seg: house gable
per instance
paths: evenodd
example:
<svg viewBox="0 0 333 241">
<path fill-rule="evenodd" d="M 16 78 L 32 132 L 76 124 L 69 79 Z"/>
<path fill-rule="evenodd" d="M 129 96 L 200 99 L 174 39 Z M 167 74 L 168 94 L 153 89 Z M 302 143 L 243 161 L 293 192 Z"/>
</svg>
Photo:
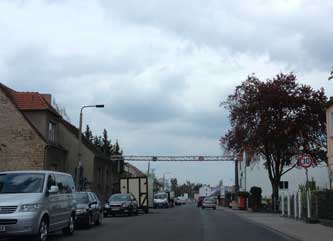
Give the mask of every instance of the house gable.
<svg viewBox="0 0 333 241">
<path fill-rule="evenodd" d="M 31 170 L 38 170 L 44 168 L 44 149 L 46 145 L 46 142 L 25 116 L 17 109 L 8 92 L 10 89 L 1 84 L 0 85 L 0 158 L 0 170 L 22 170 L 26 169 Z"/>
</svg>

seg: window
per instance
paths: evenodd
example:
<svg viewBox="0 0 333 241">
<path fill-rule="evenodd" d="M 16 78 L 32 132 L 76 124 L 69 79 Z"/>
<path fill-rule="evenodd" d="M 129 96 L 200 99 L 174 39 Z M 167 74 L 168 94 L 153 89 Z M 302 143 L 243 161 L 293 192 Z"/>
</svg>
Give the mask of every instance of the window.
<svg viewBox="0 0 333 241">
<path fill-rule="evenodd" d="M 74 185 L 73 181 L 71 177 L 66 175 L 57 174 L 56 177 L 57 185 L 59 189 L 59 193 L 70 193 L 74 192 Z"/>
<path fill-rule="evenodd" d="M 289 186 L 288 181 L 280 181 L 280 188 L 281 190 L 285 190 L 289 188 Z"/>
<path fill-rule="evenodd" d="M 48 140 L 54 142 L 55 140 L 55 136 L 56 124 L 53 122 L 49 122 L 48 131 Z"/>
<path fill-rule="evenodd" d="M 55 177 L 53 175 L 49 175 L 48 177 L 47 186 L 47 190 L 48 190 L 52 187 L 50 186 L 55 186 L 56 184 Z"/>
</svg>

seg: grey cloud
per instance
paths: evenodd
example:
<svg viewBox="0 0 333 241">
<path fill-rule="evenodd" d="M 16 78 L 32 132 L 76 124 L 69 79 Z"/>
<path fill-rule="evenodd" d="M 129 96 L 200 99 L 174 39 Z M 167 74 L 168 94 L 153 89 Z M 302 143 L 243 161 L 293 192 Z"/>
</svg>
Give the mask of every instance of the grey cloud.
<svg viewBox="0 0 333 241">
<path fill-rule="evenodd" d="M 330 66 L 332 61 L 330 57 L 333 50 L 333 28 L 322 29 L 322 26 L 330 22 L 333 6 L 327 0 L 324 4 L 320 1 L 306 1 L 289 13 L 285 11 L 278 12 L 270 2 L 254 1 L 250 5 L 240 1 L 196 1 L 196 5 L 191 1 L 176 1 L 158 2 L 153 0 L 143 3 L 136 1 L 123 1 L 119 2 L 100 0 L 101 5 L 104 9 L 107 15 L 129 24 L 148 26 L 163 30 L 168 33 L 172 33 L 176 36 L 194 42 L 199 46 L 204 45 L 217 49 L 226 48 L 233 52 L 247 52 L 255 54 L 269 54 L 273 60 L 286 62 L 294 66 L 321 69 Z M 319 4 L 323 8 L 316 8 Z"/>
</svg>

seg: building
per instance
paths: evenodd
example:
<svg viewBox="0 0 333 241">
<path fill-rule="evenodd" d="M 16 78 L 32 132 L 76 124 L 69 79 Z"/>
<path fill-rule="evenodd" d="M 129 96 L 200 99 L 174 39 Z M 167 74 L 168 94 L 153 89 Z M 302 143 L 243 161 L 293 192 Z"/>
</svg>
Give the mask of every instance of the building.
<svg viewBox="0 0 333 241">
<path fill-rule="evenodd" d="M 252 186 L 261 187 L 262 191 L 262 196 L 266 198 L 270 198 L 272 194 L 272 189 L 270 181 L 268 176 L 268 172 L 265 168 L 263 159 L 259 159 L 258 161 L 254 161 L 246 163 L 246 154 L 244 154 L 244 158 L 239 159 L 238 163 L 239 183 L 239 190 L 249 192 Z M 290 193 L 298 191 L 299 187 L 306 184 L 306 177 L 304 169 L 295 167 L 290 171 L 285 174 L 281 177 L 280 188 L 280 192 L 290 192 Z M 321 189 L 325 189 L 329 188 L 329 180 L 327 168 L 327 164 L 318 164 L 318 166 L 308 168 L 308 173 L 309 181 L 314 181 L 317 187 Z"/>
<path fill-rule="evenodd" d="M 326 110 L 327 129 L 327 135 L 328 157 L 328 161 L 329 171 L 331 183 L 331 190 L 333 186 L 333 97 L 331 97 L 329 102 L 328 103 L 327 112 Z"/>
<path fill-rule="evenodd" d="M 78 138 L 79 130 L 69 122 L 62 118 L 56 110 L 51 106 L 51 94 L 43 94 L 36 92 L 18 92 L 0 83 L 0 170 L 52 170 L 66 172 L 71 174 L 75 178 L 78 156 Z M 104 199 L 110 194 L 120 190 L 116 183 L 119 178 L 119 172 L 117 167 L 107 158 L 101 153 L 87 140 L 83 136 L 81 150 L 83 167 L 80 171 L 81 183 L 85 188 L 90 189 L 96 192 Z"/>
<path fill-rule="evenodd" d="M 127 177 L 144 177 L 147 175 L 145 174 L 140 170 L 138 168 L 131 164 L 126 162 L 125 164 L 124 162 L 124 168 L 122 176 Z"/>
</svg>

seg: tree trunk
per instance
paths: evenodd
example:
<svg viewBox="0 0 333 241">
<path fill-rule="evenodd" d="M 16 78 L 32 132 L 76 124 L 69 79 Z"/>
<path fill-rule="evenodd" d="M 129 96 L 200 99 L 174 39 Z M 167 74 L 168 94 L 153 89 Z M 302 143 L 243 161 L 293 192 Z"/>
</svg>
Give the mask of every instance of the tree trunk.
<svg viewBox="0 0 333 241">
<path fill-rule="evenodd" d="M 274 180 L 271 184 L 272 184 L 272 209 L 274 212 L 278 212 L 279 206 L 278 199 L 279 201 L 279 188 L 280 182 L 278 180 Z"/>
</svg>

